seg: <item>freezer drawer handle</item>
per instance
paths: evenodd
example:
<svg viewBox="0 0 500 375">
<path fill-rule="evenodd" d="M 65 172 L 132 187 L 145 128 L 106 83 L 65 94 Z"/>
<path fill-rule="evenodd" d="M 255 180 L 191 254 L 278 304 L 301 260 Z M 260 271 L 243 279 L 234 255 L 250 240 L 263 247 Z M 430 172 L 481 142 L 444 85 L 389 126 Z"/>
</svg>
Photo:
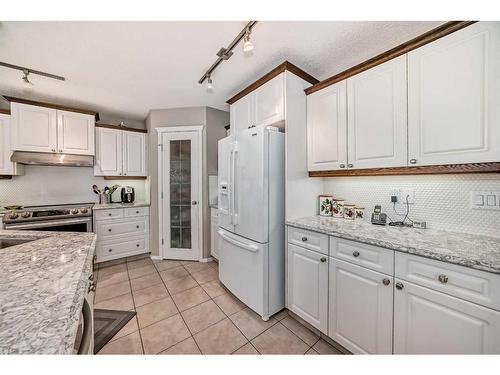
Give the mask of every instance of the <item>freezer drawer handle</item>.
<svg viewBox="0 0 500 375">
<path fill-rule="evenodd" d="M 258 251 L 258 247 L 256 245 L 250 244 L 246 244 L 231 238 L 225 235 L 224 232 L 223 232 L 219 230 L 218 232 L 221 237 L 228 242 L 229 242 L 241 248 L 252 252 L 256 252 Z"/>
</svg>

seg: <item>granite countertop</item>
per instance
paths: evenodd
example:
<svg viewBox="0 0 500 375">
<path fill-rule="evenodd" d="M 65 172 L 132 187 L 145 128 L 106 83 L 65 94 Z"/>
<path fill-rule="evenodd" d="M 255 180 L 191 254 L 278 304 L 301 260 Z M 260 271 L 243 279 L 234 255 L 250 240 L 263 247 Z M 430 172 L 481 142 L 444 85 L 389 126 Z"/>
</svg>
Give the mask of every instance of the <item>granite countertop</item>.
<svg viewBox="0 0 500 375">
<path fill-rule="evenodd" d="M 93 210 L 112 209 L 118 208 L 139 207 L 149 207 L 151 203 L 143 202 L 123 203 L 119 202 L 121 203 L 98 204 L 94 204 L 93 209 Z"/>
<path fill-rule="evenodd" d="M 25 231 L 10 230 L 0 232 L 0 239 L 34 239 L 34 241 L 0 249 L 0 354 L 71 354 L 76 337 L 80 315 L 87 290 L 92 267 L 96 236 L 92 233 Z"/>
<path fill-rule="evenodd" d="M 408 253 L 485 271 L 500 274 L 500 238 L 430 229 L 420 229 L 373 225 L 369 222 L 360 220 L 355 221 L 317 216 L 312 216 L 287 221 L 287 225 L 323 233 L 338 237 L 387 248 L 397 251 Z"/>
</svg>

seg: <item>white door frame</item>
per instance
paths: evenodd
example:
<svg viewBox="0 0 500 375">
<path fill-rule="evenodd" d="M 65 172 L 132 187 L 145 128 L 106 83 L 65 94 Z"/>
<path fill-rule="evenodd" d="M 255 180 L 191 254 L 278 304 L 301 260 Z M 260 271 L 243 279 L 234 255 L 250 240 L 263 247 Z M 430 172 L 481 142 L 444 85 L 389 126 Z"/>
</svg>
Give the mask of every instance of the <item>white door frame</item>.
<svg viewBox="0 0 500 375">
<path fill-rule="evenodd" d="M 159 218 L 159 254 L 162 259 L 164 258 L 166 238 L 162 244 L 163 234 L 163 220 L 165 203 L 169 207 L 170 199 L 170 195 L 164 194 L 162 198 L 164 176 L 163 172 L 164 168 L 163 161 L 163 149 L 162 138 L 164 133 L 186 132 L 191 131 L 197 132 L 199 147 L 198 151 L 199 155 L 198 161 L 200 168 L 200 175 L 198 179 L 199 198 L 198 203 L 199 207 L 198 224 L 199 251 L 198 258 L 200 262 L 203 258 L 203 221 L 203 153 L 202 155 L 203 147 L 203 131 L 204 125 L 189 125 L 185 126 L 178 126 L 162 127 L 156 128 L 158 135 L 157 141 L 158 147 L 158 186 Z M 168 209 L 168 215 L 170 215 L 170 211 Z"/>
</svg>

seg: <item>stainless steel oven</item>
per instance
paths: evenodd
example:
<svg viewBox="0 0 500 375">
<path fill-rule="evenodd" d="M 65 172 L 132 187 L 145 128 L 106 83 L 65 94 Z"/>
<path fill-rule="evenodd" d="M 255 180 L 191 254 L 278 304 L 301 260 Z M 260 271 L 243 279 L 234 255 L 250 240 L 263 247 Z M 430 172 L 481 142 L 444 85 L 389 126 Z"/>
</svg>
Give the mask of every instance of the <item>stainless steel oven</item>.
<svg viewBox="0 0 500 375">
<path fill-rule="evenodd" d="M 93 232 L 92 221 L 92 204 L 78 204 L 76 205 L 24 207 L 23 209 L 10 211 L 5 214 L 3 220 L 3 229 L 8 230 L 27 230 L 50 231 Z"/>
</svg>

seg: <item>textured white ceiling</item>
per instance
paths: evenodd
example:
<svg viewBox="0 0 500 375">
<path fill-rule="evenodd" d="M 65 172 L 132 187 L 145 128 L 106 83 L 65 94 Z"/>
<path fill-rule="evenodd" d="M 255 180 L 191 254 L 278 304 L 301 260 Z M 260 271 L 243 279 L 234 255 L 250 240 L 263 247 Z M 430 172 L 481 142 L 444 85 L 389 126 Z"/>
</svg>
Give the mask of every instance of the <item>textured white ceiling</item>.
<svg viewBox="0 0 500 375">
<path fill-rule="evenodd" d="M 68 81 L 62 82 L 36 76 L 30 76 L 35 85 L 29 89 L 22 82 L 20 72 L 0 67 L 0 93 L 79 106 L 141 120 L 146 117 L 150 109 L 205 105 L 226 110 L 225 100 L 286 59 L 321 80 L 363 61 L 433 28 L 443 22 L 301 22 L 260 22 L 255 26 L 252 39 L 255 47 L 253 56 L 244 56 L 241 45 L 237 46 L 231 59 L 221 64 L 213 75 L 215 90 L 211 95 L 197 81 L 214 61 L 219 48 L 227 45 L 247 22 L 178 22 L 0 22 L 0 60 L 64 76 Z"/>
</svg>

